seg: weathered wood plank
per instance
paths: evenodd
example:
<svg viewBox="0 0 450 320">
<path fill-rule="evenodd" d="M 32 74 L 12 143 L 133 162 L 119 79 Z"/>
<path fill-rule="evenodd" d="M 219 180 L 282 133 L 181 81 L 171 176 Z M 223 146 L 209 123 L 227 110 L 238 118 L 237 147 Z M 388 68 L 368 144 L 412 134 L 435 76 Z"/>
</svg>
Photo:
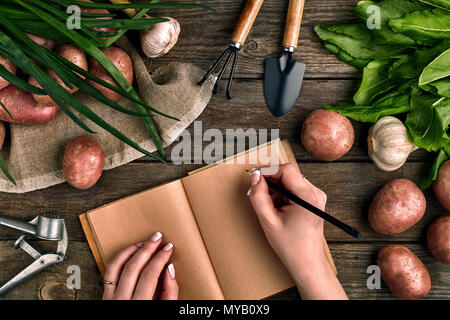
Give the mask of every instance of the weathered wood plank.
<svg viewBox="0 0 450 320">
<path fill-rule="evenodd" d="M 154 66 L 175 61 L 184 61 L 194 63 L 207 70 L 229 43 L 229 39 L 246 1 L 224 0 L 206 0 L 201 2 L 218 10 L 218 14 L 199 10 L 178 10 L 154 11 L 160 15 L 169 15 L 179 20 L 182 31 L 177 45 L 165 56 L 153 61 Z M 338 0 L 334 1 L 320 0 L 306 1 L 299 41 L 298 51 L 295 55 L 296 59 L 307 64 L 306 78 L 338 78 L 359 76 L 359 72 L 355 69 L 338 60 L 335 56 L 324 49 L 322 42 L 315 34 L 313 29 L 316 24 L 332 24 L 352 22 L 357 21 L 352 12 L 358 0 Z M 280 56 L 281 45 L 288 5 L 288 0 L 266 0 L 263 5 L 243 49 L 239 52 L 239 61 L 236 73 L 236 78 L 263 78 L 263 62 L 266 57 Z"/>
<path fill-rule="evenodd" d="M 279 129 L 279 134 L 282 139 L 288 139 L 297 159 L 303 161 L 317 161 L 303 147 L 300 140 L 301 126 L 309 113 L 325 105 L 332 105 L 338 102 L 351 100 L 354 93 L 359 84 L 359 80 L 304 80 L 301 93 L 295 106 L 285 116 L 278 118 L 272 115 L 265 104 L 262 80 L 238 80 L 234 83 L 233 92 L 234 99 L 228 101 L 224 94 L 219 93 L 212 98 L 209 104 L 197 120 L 202 122 L 202 129 L 201 136 L 207 129 L 219 129 L 226 139 L 226 129 L 241 129 L 246 130 L 252 128 L 256 130 L 265 129 L 270 135 L 271 129 Z M 352 149 L 339 161 L 370 161 L 367 152 L 367 137 L 370 124 L 353 121 L 355 133 L 355 141 Z M 411 154 L 409 160 L 418 161 L 432 161 L 434 156 L 421 149 Z M 197 136 L 193 123 L 187 129 L 192 136 Z M 173 145 L 165 150 L 170 157 Z M 203 149 L 209 142 L 204 142 Z"/>
<path fill-rule="evenodd" d="M 367 211 L 371 200 L 377 191 L 386 183 L 394 178 L 405 177 L 417 182 L 420 176 L 425 173 L 428 164 L 420 163 L 408 163 L 403 167 L 395 172 L 387 173 L 379 170 L 371 163 L 354 163 L 350 162 L 330 163 L 300 163 L 300 168 L 309 179 L 328 194 L 328 201 L 327 210 L 340 219 L 360 230 L 364 236 L 363 241 L 423 241 L 423 234 L 431 221 L 438 216 L 446 214 L 446 210 L 438 204 L 430 189 L 425 192 L 427 200 L 427 211 L 423 219 L 410 229 L 398 235 L 387 236 L 375 233 L 367 223 Z M 66 218 L 70 238 L 80 240 L 85 238 L 78 220 L 79 214 L 102 205 L 127 196 L 184 176 L 199 165 L 177 165 L 169 167 L 156 163 L 142 163 L 126 165 L 105 172 L 99 182 L 91 189 L 84 191 L 76 190 L 67 184 L 63 184 L 46 189 L 25 194 L 10 194 L 0 193 L 0 212 L 25 220 L 31 219 L 38 213 L 47 211 L 62 213 Z M 326 238 L 330 241 L 353 241 L 354 239 L 335 227 L 325 223 Z M 0 238 L 11 240 L 18 236 L 18 232 L 1 227 Z"/>
<path fill-rule="evenodd" d="M 72 242 L 68 252 L 68 259 L 62 263 L 53 266 L 39 274 L 3 296 L 0 299 L 97 299 L 101 298 L 102 290 L 101 278 L 86 243 L 82 242 Z M 378 250 L 382 248 L 384 244 L 362 244 L 358 245 L 329 243 L 339 273 L 338 277 L 343 285 L 345 290 L 351 299 L 396 299 L 389 291 L 383 282 L 380 290 L 367 290 L 366 282 L 369 275 L 365 271 L 369 265 L 376 264 L 376 257 Z M 432 287 L 427 299 L 450 299 L 450 268 L 438 262 L 432 257 L 424 246 L 415 244 L 406 244 L 420 258 L 427 267 L 432 281 Z M 0 248 L 1 252 L 0 263 L 3 267 L 0 276 L 0 283 L 4 283 L 30 262 L 25 253 L 11 249 L 12 241 L 0 241 Z M 69 290 L 65 284 L 69 275 L 66 271 L 69 265 L 79 265 L 81 270 L 81 289 Z M 271 298 L 276 299 L 299 299 L 295 288 Z M 38 240 L 34 245 L 41 246 L 48 244 Z"/>
</svg>

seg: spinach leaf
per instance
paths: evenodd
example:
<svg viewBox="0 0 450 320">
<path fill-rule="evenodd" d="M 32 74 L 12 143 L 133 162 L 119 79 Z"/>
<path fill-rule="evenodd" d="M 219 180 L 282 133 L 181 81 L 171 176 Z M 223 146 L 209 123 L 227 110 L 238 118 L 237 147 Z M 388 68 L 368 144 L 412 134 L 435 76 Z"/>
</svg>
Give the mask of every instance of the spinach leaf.
<svg viewBox="0 0 450 320">
<path fill-rule="evenodd" d="M 433 95 L 422 95 L 418 96 L 413 96 L 410 103 L 411 107 L 411 110 L 408 115 L 405 123 L 412 139 L 417 146 L 425 149 L 430 152 L 433 151 L 438 151 L 450 142 L 447 132 L 450 124 L 450 99 L 446 98 L 440 98 Z"/>
<path fill-rule="evenodd" d="M 351 56 L 344 51 L 343 51 L 338 47 L 330 43 L 326 42 L 325 41 L 324 47 L 328 50 L 332 53 L 333 53 L 342 61 L 354 67 L 359 69 L 363 69 L 370 61 L 371 60 L 358 59 Z"/>
<path fill-rule="evenodd" d="M 392 59 L 386 59 L 384 60 L 373 60 L 364 68 L 362 81 L 360 86 L 358 90 L 353 97 L 353 101 L 358 105 L 367 105 L 371 101 L 377 96 L 397 86 L 399 79 L 389 77 L 388 71 L 392 65 L 393 61 Z"/>
<path fill-rule="evenodd" d="M 385 0 L 380 2 L 366 1 L 362 1 L 358 2 L 357 7 L 354 9 L 354 13 L 365 22 L 369 21 L 373 13 L 371 6 L 376 6 L 379 8 L 380 28 L 371 30 L 372 33 L 376 42 L 382 44 L 389 44 L 411 46 L 416 45 L 415 41 L 407 36 L 402 34 L 396 33 L 389 27 L 389 20 L 396 18 L 399 18 L 408 13 L 416 11 L 425 10 L 426 8 L 417 1 L 403 0 Z"/>
<path fill-rule="evenodd" d="M 450 98 L 450 78 L 445 78 L 447 79 L 438 80 L 425 85 L 421 86 L 422 89 L 434 94 L 449 98 Z"/>
<path fill-rule="evenodd" d="M 421 179 L 418 184 L 421 189 L 426 189 L 430 187 L 433 181 L 437 179 L 437 174 L 438 176 L 439 169 L 442 164 L 449 159 L 449 155 L 445 152 L 443 148 L 441 148 L 432 166 L 429 171 L 427 176 Z"/>
<path fill-rule="evenodd" d="M 372 37 L 371 33 L 367 29 L 365 25 L 361 24 L 346 24 L 344 25 L 317 25 L 314 29 L 317 35 L 323 40 L 334 45 L 352 57 L 359 59 L 370 60 L 377 59 L 398 57 L 406 51 L 407 47 L 396 45 L 381 45 L 376 43 Z"/>
<path fill-rule="evenodd" d="M 347 102 L 340 102 L 333 106 L 325 106 L 324 108 L 328 110 L 337 112 L 354 120 L 364 122 L 375 123 L 382 117 L 390 115 L 394 115 L 404 113 L 410 111 L 410 95 L 408 94 L 397 92 L 393 92 L 384 96 L 371 105 L 357 105 Z"/>
<path fill-rule="evenodd" d="M 450 10 L 450 1 L 446 0 L 419 0 L 420 2 L 433 6 L 443 9 Z"/>
<path fill-rule="evenodd" d="M 401 18 L 393 19 L 389 20 L 389 24 L 393 30 L 398 33 L 401 33 L 415 40 L 418 44 L 429 45 L 436 43 L 436 39 L 450 39 L 450 12 L 440 9 L 435 9 L 433 10 L 429 10 L 417 11 L 407 14 Z"/>
<path fill-rule="evenodd" d="M 419 79 L 419 85 L 421 86 L 437 80 L 439 80 L 450 76 L 450 49 L 448 49 L 441 54 L 425 67 Z M 449 19 L 450 21 L 450 14 Z"/>
<path fill-rule="evenodd" d="M 393 63 L 392 67 L 389 71 L 389 76 L 393 78 L 399 78 L 403 79 L 412 78 L 417 78 L 421 73 L 426 66 L 442 53 L 446 50 L 450 48 L 450 40 L 445 40 L 433 48 L 416 49 L 412 54 L 407 54 L 403 56 Z"/>
</svg>

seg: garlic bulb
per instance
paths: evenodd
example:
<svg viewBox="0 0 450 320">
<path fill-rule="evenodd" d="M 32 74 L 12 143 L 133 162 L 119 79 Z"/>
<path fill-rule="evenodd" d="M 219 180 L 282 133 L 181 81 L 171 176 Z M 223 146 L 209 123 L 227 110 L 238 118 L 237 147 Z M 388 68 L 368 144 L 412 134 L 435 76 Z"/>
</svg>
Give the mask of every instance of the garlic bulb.
<svg viewBox="0 0 450 320">
<path fill-rule="evenodd" d="M 177 20 L 169 17 L 164 17 L 171 20 L 169 21 L 155 24 L 150 28 L 146 30 L 141 30 L 141 46 L 143 51 L 147 57 L 151 58 L 155 58 L 163 55 L 167 53 L 177 42 L 180 31 L 180 26 Z"/>
<path fill-rule="evenodd" d="M 405 162 L 410 153 L 419 148 L 415 144 L 409 141 L 406 128 L 400 120 L 391 116 L 387 116 L 378 120 L 369 130 L 368 143 L 368 150 L 369 156 L 374 162 L 377 167 L 385 171 L 392 171 L 401 167 Z"/>
</svg>

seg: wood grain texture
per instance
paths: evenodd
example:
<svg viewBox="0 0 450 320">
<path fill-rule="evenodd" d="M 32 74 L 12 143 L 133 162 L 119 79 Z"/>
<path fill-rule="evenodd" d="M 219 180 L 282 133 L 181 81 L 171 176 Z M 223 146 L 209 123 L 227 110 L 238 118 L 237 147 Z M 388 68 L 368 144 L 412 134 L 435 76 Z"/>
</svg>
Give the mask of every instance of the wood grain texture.
<svg viewBox="0 0 450 320">
<path fill-rule="evenodd" d="M 227 46 L 229 42 L 229 38 L 238 20 L 245 2 L 244 0 L 203 0 L 202 4 L 210 5 L 217 10 L 217 14 L 200 10 L 156 10 L 151 13 L 155 15 L 168 15 L 177 19 L 181 25 L 181 33 L 178 43 L 168 54 L 153 62 L 160 63 L 182 61 L 194 63 L 207 70 Z M 352 78 L 361 76 L 358 70 L 342 62 L 324 48 L 322 41 L 318 38 L 313 29 L 316 24 L 334 24 L 358 21 L 352 12 L 358 0 L 314 0 L 306 1 L 299 38 L 298 48 L 294 56 L 295 60 L 307 64 L 305 78 Z M 236 71 L 236 78 L 252 78 L 263 79 L 264 71 L 264 59 L 268 57 L 275 57 L 279 56 L 282 43 L 289 0 L 265 0 L 244 47 L 239 53 L 239 59 Z"/>
<path fill-rule="evenodd" d="M 305 0 L 290 0 L 289 3 L 288 11 L 286 20 L 286 24 L 282 43 L 284 47 L 285 46 L 297 48 L 298 39 L 300 31 L 303 13 L 304 8 Z"/>
<path fill-rule="evenodd" d="M 243 11 L 240 17 L 233 33 L 230 40 L 236 42 L 243 46 L 252 27 L 264 0 L 247 0 Z"/>
<path fill-rule="evenodd" d="M 81 300 L 90 299 L 100 299 L 103 291 L 102 280 L 86 243 L 82 242 L 72 242 L 68 259 L 60 264 L 55 265 L 29 280 L 0 298 L 1 299 L 75 299 Z M 376 263 L 377 252 L 386 244 L 381 243 L 375 244 L 361 244 L 357 246 L 353 244 L 329 243 L 338 271 L 338 277 L 350 299 L 396 299 L 383 282 L 380 290 L 369 290 L 365 284 L 369 275 L 366 273 L 367 267 Z M 448 299 L 448 284 L 450 280 L 450 268 L 436 261 L 424 246 L 419 244 L 406 244 L 421 260 L 426 266 L 430 274 L 432 283 L 431 293 L 424 299 Z M 12 241 L 0 242 L 0 249 L 2 253 L 0 257 L 0 264 L 4 266 L 0 278 L 1 284 L 13 276 L 22 268 L 27 265 L 26 254 L 12 249 Z M 80 265 L 81 277 L 81 288 L 75 290 L 66 288 L 66 282 L 69 275 L 66 271 L 69 265 Z M 270 298 L 272 299 L 299 299 L 298 291 L 294 288 L 280 294 Z M 48 242 L 38 241 L 32 243 L 40 247 L 45 246 Z"/>
</svg>

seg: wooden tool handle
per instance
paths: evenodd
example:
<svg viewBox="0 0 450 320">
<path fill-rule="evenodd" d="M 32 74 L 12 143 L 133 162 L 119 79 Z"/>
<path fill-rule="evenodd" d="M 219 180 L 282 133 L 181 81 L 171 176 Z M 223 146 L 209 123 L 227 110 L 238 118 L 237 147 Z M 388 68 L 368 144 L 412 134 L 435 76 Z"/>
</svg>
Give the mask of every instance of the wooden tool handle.
<svg viewBox="0 0 450 320">
<path fill-rule="evenodd" d="M 258 13 L 262 4 L 264 0 L 247 0 L 245 7 L 241 15 L 237 25 L 231 38 L 231 41 L 237 42 L 241 45 L 243 45 L 250 31 Z"/>
<path fill-rule="evenodd" d="M 289 5 L 286 24 L 283 42 L 283 46 L 287 46 L 297 48 L 297 46 L 300 29 L 302 19 L 305 0 L 290 0 Z"/>
</svg>

